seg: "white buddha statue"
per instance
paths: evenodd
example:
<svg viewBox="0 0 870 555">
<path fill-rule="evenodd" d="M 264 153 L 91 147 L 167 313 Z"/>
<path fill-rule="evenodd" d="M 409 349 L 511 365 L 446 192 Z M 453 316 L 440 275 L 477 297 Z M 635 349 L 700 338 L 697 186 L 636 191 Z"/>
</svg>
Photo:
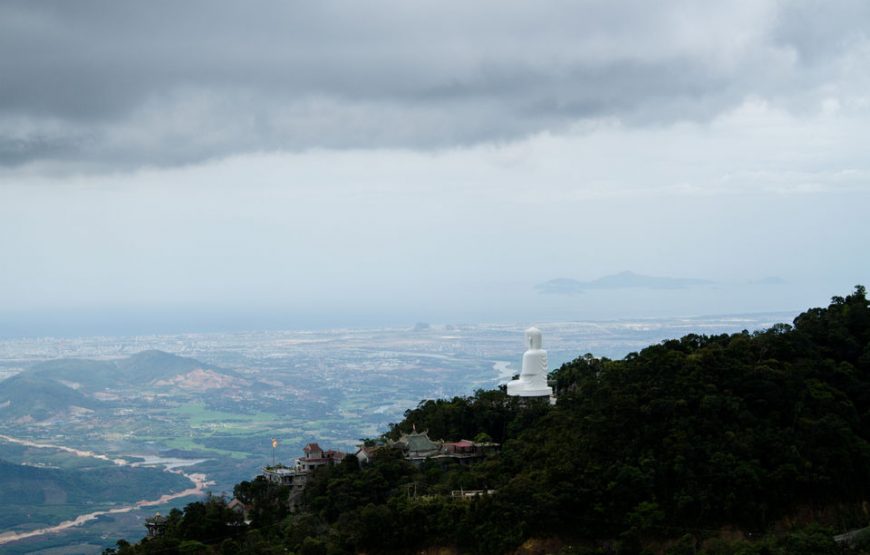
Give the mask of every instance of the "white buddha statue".
<svg viewBox="0 0 870 555">
<path fill-rule="evenodd" d="M 534 326 L 525 331 L 525 336 L 528 349 L 523 356 L 522 369 L 518 379 L 510 381 L 507 385 L 507 394 L 513 396 L 529 397 L 552 396 L 552 390 L 547 384 L 548 365 L 547 352 L 542 349 L 542 332 Z"/>
</svg>

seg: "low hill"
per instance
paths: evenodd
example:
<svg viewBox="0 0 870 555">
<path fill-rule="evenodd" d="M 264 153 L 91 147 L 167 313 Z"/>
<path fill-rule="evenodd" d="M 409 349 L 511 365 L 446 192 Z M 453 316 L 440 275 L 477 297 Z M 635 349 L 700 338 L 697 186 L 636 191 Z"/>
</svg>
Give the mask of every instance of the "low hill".
<svg viewBox="0 0 870 555">
<path fill-rule="evenodd" d="M 190 482 L 181 476 L 156 469 L 123 467 L 108 464 L 87 470 L 68 470 L 45 468 L 16 464 L 0 459 L 0 530 L 8 530 L 20 525 L 31 524 L 25 509 L 36 508 L 38 513 L 50 516 L 52 507 L 56 508 L 59 514 L 72 514 L 93 511 L 95 505 L 131 503 L 143 499 L 155 499 L 170 491 L 180 491 L 190 487 Z"/>
<path fill-rule="evenodd" d="M 116 363 L 112 361 L 81 359 L 59 359 L 38 363 L 24 373 L 47 379 L 77 383 L 85 382 L 99 388 L 103 384 L 111 384 L 117 380 L 118 369 Z"/>
<path fill-rule="evenodd" d="M 100 402 L 56 380 L 37 375 L 22 373 L 0 382 L 0 418 L 11 420 L 22 418 L 39 421 L 57 415 L 63 415 L 79 409 L 91 410 L 99 408 Z"/>
<path fill-rule="evenodd" d="M 199 361 L 191 358 L 183 357 L 157 350 L 146 350 L 115 362 L 118 369 L 118 376 L 131 384 L 146 384 L 168 379 L 198 370 L 210 371 L 219 374 L 235 378 L 241 377 L 238 373 Z"/>
<path fill-rule="evenodd" d="M 116 387 L 120 385 L 145 385 L 183 375 L 197 370 L 201 370 L 237 379 L 242 378 L 238 373 L 199 361 L 191 358 L 183 357 L 157 350 L 148 350 L 133 355 L 127 358 L 112 361 L 77 359 L 66 359 L 49 361 L 35 365 L 25 372 L 47 378 L 74 383 L 87 390 L 97 390 Z"/>
<path fill-rule="evenodd" d="M 182 357 L 156 350 L 151 350 L 135 354 L 125 359 L 113 360 L 62 359 L 40 363 L 12 377 L 0 382 L 0 417 L 30 421 L 41 421 L 51 417 L 79 413 L 83 410 L 96 410 L 110 406 L 94 397 L 96 393 L 108 390 L 138 390 L 146 387 L 156 389 L 167 388 L 184 389 L 194 392 L 203 392 L 215 389 L 250 386 L 249 382 L 236 372 L 205 363 L 191 358 Z"/>
</svg>

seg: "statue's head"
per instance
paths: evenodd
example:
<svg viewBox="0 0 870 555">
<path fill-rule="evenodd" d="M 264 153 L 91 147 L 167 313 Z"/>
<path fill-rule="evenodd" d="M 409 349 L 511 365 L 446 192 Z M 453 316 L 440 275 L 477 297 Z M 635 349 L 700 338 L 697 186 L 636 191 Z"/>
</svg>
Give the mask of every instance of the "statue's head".
<svg viewBox="0 0 870 555">
<path fill-rule="evenodd" d="M 525 331 L 526 343 L 529 350 L 537 350 L 542 348 L 542 333 L 538 328 L 534 327 L 530 327 Z"/>
</svg>

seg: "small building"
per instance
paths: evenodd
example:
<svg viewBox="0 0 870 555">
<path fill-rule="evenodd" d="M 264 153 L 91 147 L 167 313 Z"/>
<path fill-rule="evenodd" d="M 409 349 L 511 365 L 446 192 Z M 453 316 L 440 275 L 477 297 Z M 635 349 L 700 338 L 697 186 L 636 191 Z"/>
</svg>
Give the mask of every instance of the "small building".
<svg viewBox="0 0 870 555">
<path fill-rule="evenodd" d="M 496 490 L 491 489 L 487 490 L 451 490 L 451 497 L 457 499 L 469 499 L 485 495 L 494 495 L 496 492 Z"/>
<path fill-rule="evenodd" d="M 238 499 L 234 498 L 227 504 L 227 508 L 239 514 L 244 515 L 248 509 L 245 504 Z"/>
<path fill-rule="evenodd" d="M 163 535 L 168 523 L 168 519 L 157 512 L 154 516 L 145 519 L 145 525 L 147 529 L 147 538 L 155 537 Z"/>
<path fill-rule="evenodd" d="M 358 450 L 354 453 L 360 465 L 365 465 L 370 463 L 375 452 L 384 445 L 371 445 L 367 446 L 364 444 L 359 446 Z"/>
<path fill-rule="evenodd" d="M 330 449 L 325 451 L 316 443 L 310 443 L 303 448 L 304 456 L 297 459 L 296 463 L 297 469 L 305 471 L 311 471 L 321 466 L 329 465 L 339 463 L 348 454 L 344 452 Z"/>
<path fill-rule="evenodd" d="M 272 483 L 284 486 L 290 487 L 289 502 L 291 511 L 295 511 L 300 505 L 302 492 L 311 472 L 323 466 L 339 463 L 348 454 L 335 450 L 324 450 L 316 443 L 310 443 L 303 448 L 303 456 L 296 459 L 294 467 L 290 467 L 280 464 L 264 467 L 262 476 Z"/>
<path fill-rule="evenodd" d="M 292 487 L 298 482 L 300 481 L 300 475 L 296 468 L 290 468 L 280 464 L 273 466 L 268 466 L 263 469 L 263 476 L 272 483 L 279 485 Z"/>
<path fill-rule="evenodd" d="M 445 454 L 452 454 L 462 456 L 473 455 L 476 451 L 476 444 L 472 441 L 463 439 L 457 442 L 445 442 L 442 449 Z"/>
<path fill-rule="evenodd" d="M 439 460 L 448 460 L 455 461 L 461 464 L 468 464 L 482 460 L 488 456 L 497 452 L 500 446 L 498 443 L 490 442 L 476 442 L 471 440 L 463 439 L 457 442 L 445 442 L 442 447 L 441 453 L 432 458 Z"/>
<path fill-rule="evenodd" d="M 233 498 L 227 505 L 228 510 L 229 509 L 241 517 L 242 522 L 247 525 L 250 524 L 249 514 L 250 508 L 237 498 Z"/>
</svg>

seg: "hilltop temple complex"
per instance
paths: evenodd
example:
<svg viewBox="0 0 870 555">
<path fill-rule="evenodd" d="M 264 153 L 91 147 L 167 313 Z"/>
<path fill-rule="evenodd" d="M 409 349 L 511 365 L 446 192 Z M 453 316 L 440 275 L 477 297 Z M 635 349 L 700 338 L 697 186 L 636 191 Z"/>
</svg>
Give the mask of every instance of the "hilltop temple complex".
<svg viewBox="0 0 870 555">
<path fill-rule="evenodd" d="M 378 450 L 385 448 L 398 449 L 406 460 L 417 466 L 428 460 L 469 464 L 483 459 L 501 448 L 498 443 L 461 439 L 457 441 L 431 440 L 427 431 L 419 432 L 415 429 L 409 433 L 403 433 L 396 441 L 390 440 L 376 444 L 362 444 L 354 454 L 361 467 L 369 463 Z M 280 464 L 264 467 L 262 476 L 270 482 L 290 488 L 290 510 L 298 509 L 303 489 L 311 473 L 320 467 L 340 463 L 349 454 L 338 450 L 324 450 L 316 443 L 309 443 L 303 449 L 303 456 L 297 458 L 291 467 Z M 525 329 L 525 339 L 527 347 L 522 360 L 522 369 L 517 379 L 507 382 L 507 395 L 524 398 L 548 398 L 554 403 L 553 390 L 547 383 L 548 365 L 547 351 L 542 348 L 542 333 L 537 327 Z"/>
</svg>

